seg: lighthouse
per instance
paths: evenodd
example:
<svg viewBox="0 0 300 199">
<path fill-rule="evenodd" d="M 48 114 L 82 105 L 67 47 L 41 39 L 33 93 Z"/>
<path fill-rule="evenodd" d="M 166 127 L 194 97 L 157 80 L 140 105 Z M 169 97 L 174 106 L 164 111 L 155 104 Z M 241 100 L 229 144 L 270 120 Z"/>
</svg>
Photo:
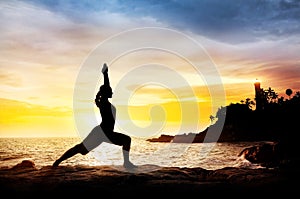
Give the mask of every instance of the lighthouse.
<svg viewBox="0 0 300 199">
<path fill-rule="evenodd" d="M 255 91 L 256 108 L 257 111 L 259 111 L 263 109 L 263 88 L 262 90 L 260 86 L 260 82 L 257 78 L 254 83 Z"/>
</svg>

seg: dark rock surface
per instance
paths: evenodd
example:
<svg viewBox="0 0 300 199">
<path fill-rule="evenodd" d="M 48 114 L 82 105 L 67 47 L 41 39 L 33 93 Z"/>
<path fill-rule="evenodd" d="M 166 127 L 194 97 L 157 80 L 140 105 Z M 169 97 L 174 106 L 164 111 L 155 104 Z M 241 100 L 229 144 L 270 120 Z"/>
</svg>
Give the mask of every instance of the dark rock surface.
<svg viewBox="0 0 300 199">
<path fill-rule="evenodd" d="M 75 196 L 86 195 L 91 195 L 100 197 L 104 194 L 109 194 L 112 196 L 123 194 L 125 196 L 159 196 L 159 194 L 165 194 L 178 196 L 178 194 L 186 195 L 201 194 L 220 195 L 224 194 L 228 195 L 239 194 L 255 195 L 259 193 L 268 195 L 266 196 L 281 194 L 289 195 L 299 193 L 298 189 L 294 188 L 298 180 L 299 170 L 266 169 L 226 168 L 214 170 L 208 170 L 200 168 L 161 167 L 154 165 L 139 165 L 135 170 L 127 170 L 120 166 L 111 165 L 107 166 L 87 166 L 83 165 L 73 166 L 61 166 L 54 168 L 51 166 L 46 166 L 38 169 L 34 166 L 34 162 L 24 161 L 23 162 L 11 168 L 0 168 L 0 192 L 4 194 L 27 196 L 44 196 L 75 195 Z"/>
</svg>

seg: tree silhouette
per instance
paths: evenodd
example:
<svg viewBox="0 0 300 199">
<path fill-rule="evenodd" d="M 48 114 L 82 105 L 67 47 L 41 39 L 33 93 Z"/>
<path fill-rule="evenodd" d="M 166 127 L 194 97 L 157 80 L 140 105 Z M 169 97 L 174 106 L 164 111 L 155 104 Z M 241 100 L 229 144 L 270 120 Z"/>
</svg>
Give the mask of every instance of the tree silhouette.
<svg viewBox="0 0 300 199">
<path fill-rule="evenodd" d="M 286 88 L 286 93 L 289 97 L 290 100 L 290 98 L 292 93 L 293 93 L 292 89 L 288 88 L 287 90 Z"/>
<path fill-rule="evenodd" d="M 275 102 L 278 97 L 278 94 L 270 87 L 266 90 L 265 91 L 265 96 L 268 102 L 268 103 Z"/>
<path fill-rule="evenodd" d="M 246 98 L 245 101 L 243 100 L 240 101 L 241 103 L 246 105 L 249 109 L 252 109 L 252 106 L 255 105 L 255 102 L 249 98 Z"/>
<path fill-rule="evenodd" d="M 282 95 L 279 99 L 278 97 L 277 103 L 280 105 L 282 105 L 284 102 L 284 97 Z"/>
<path fill-rule="evenodd" d="M 273 92 L 271 96 L 272 101 L 275 102 L 276 102 L 276 101 L 278 98 L 278 94 L 275 92 Z"/>
<path fill-rule="evenodd" d="M 209 117 L 211 121 L 211 124 L 216 118 L 216 117 L 212 115 L 209 116 L 211 117 Z"/>
</svg>

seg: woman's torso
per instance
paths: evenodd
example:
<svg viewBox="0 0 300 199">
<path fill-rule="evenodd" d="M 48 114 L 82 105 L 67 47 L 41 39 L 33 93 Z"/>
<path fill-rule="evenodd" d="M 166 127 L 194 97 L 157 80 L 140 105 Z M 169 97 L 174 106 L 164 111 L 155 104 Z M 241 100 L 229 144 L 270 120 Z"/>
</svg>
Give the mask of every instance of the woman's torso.
<svg viewBox="0 0 300 199">
<path fill-rule="evenodd" d="M 116 112 L 116 108 L 107 100 L 108 101 L 104 100 L 106 101 L 100 101 L 100 108 L 99 106 L 101 117 L 102 117 L 102 121 L 100 125 L 104 131 L 112 131 L 114 130 L 115 120 Z"/>
</svg>

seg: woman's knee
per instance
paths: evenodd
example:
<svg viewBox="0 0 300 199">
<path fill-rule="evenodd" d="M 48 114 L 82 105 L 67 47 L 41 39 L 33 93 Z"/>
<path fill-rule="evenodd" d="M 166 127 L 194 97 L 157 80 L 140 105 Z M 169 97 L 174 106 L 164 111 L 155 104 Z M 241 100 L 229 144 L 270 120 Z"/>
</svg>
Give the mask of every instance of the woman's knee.
<svg viewBox="0 0 300 199">
<path fill-rule="evenodd" d="M 74 148 L 76 149 L 76 152 L 77 150 L 80 154 L 85 155 L 89 152 L 86 148 L 83 143 L 79 143 L 81 144 L 77 144 Z"/>
<path fill-rule="evenodd" d="M 130 144 L 131 142 L 131 137 L 126 135 L 124 139 L 124 140 L 126 144 Z"/>
</svg>

